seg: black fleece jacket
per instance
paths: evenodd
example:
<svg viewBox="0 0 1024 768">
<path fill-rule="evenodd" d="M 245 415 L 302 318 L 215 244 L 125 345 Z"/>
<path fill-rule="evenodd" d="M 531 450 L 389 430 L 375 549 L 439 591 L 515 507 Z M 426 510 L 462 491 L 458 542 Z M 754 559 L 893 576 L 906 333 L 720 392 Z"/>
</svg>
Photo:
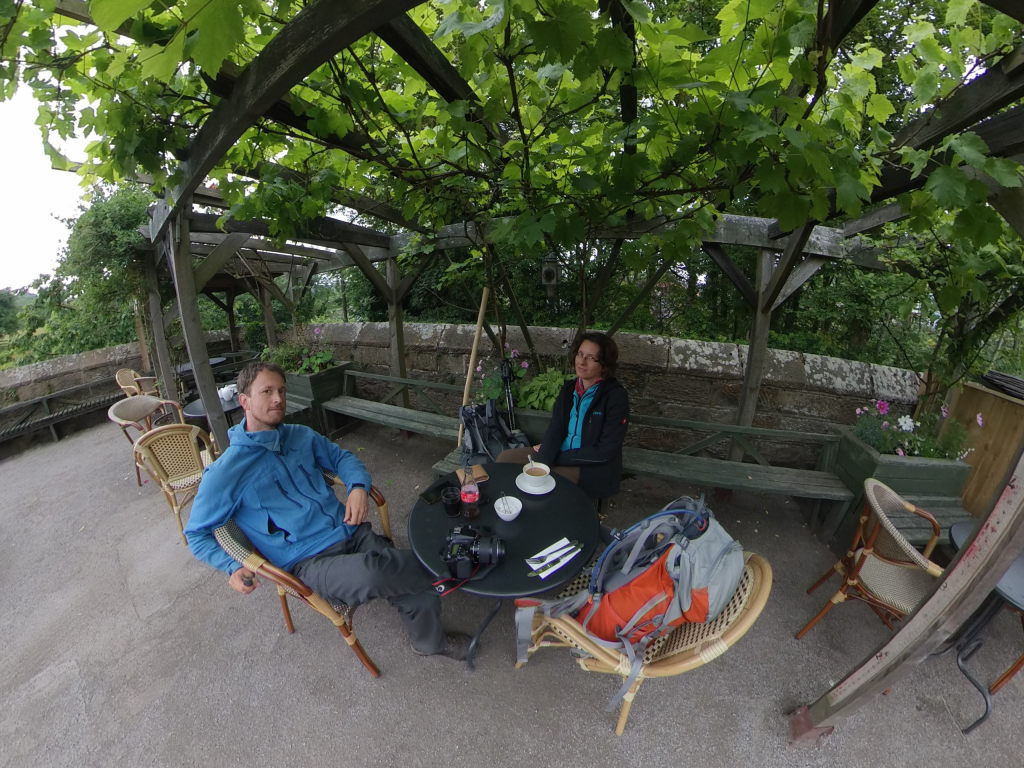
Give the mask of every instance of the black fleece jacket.
<svg viewBox="0 0 1024 768">
<path fill-rule="evenodd" d="M 543 438 L 538 456 L 540 461 L 549 465 L 580 466 L 580 487 L 593 498 L 604 498 L 614 495 L 619 489 L 622 471 L 622 448 L 629 420 L 629 403 L 627 391 L 615 378 L 602 381 L 584 418 L 580 448 L 567 451 L 559 450 L 566 436 L 573 402 L 575 379 L 566 382 L 555 401 L 551 420 Z"/>
</svg>

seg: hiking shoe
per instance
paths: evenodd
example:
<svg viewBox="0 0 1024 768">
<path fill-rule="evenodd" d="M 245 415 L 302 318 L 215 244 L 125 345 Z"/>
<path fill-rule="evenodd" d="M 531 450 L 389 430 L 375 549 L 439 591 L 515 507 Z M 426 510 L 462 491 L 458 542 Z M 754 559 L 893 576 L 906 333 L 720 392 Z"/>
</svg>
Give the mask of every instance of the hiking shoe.
<svg viewBox="0 0 1024 768">
<path fill-rule="evenodd" d="M 454 633 L 446 633 L 444 645 L 442 649 L 432 654 L 426 654 L 414 649 L 415 653 L 422 656 L 433 655 L 439 655 L 457 661 L 463 661 L 466 659 L 471 642 L 471 638 L 464 633 L 452 632 Z"/>
</svg>

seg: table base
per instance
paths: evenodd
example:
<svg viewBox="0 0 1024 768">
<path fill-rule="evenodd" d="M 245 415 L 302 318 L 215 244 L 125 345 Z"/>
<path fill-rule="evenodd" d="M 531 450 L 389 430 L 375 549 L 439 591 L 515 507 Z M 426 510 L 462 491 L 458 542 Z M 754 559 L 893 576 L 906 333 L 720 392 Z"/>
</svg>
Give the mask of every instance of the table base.
<svg viewBox="0 0 1024 768">
<path fill-rule="evenodd" d="M 471 671 L 475 670 L 475 655 L 478 648 L 480 639 L 482 635 L 499 611 L 504 601 L 500 599 L 496 599 L 494 607 L 489 612 L 472 637 L 467 653 L 466 658 L 467 668 Z"/>
<path fill-rule="evenodd" d="M 971 685 L 976 688 L 983 698 L 984 711 L 978 719 L 962 729 L 964 735 L 968 734 L 984 722 L 989 717 L 992 707 L 992 699 L 988 688 L 974 677 L 967 668 L 966 664 L 973 655 L 982 647 L 984 639 L 983 632 L 1005 605 L 1005 601 L 995 593 L 991 593 L 946 647 L 939 651 L 939 655 L 944 654 L 951 650 L 956 649 L 956 663 L 958 668 Z"/>
</svg>

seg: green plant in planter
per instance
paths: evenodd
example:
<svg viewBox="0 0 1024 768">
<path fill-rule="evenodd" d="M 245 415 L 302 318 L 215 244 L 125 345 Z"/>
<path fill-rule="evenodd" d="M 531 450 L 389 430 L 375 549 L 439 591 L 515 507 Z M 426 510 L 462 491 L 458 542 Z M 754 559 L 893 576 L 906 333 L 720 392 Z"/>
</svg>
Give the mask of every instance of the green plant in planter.
<svg viewBox="0 0 1024 768">
<path fill-rule="evenodd" d="M 954 418 L 949 417 L 947 408 L 943 406 L 939 414 L 926 414 L 916 421 L 912 416 L 890 414 L 890 404 L 883 400 L 877 400 L 864 407 L 856 409 L 857 419 L 853 433 L 865 443 L 881 453 L 902 456 L 916 456 L 928 458 L 963 459 L 967 454 L 966 444 L 968 436 L 966 428 Z M 975 416 L 980 427 L 985 423 L 981 413 Z"/>
<path fill-rule="evenodd" d="M 558 394 L 566 380 L 573 377 L 557 369 L 549 368 L 549 369 L 520 384 L 517 405 L 522 408 L 551 411 Z"/>
<path fill-rule="evenodd" d="M 265 347 L 261 354 L 261 359 L 278 365 L 287 372 L 302 374 L 314 374 L 336 365 L 332 350 L 323 339 L 323 326 L 315 326 L 308 335 L 303 327 L 293 327 L 274 347 Z"/>
<path fill-rule="evenodd" d="M 518 402 L 520 382 L 525 376 L 529 367 L 529 362 L 522 358 L 518 350 L 512 348 L 508 358 L 501 357 L 496 364 L 492 365 L 483 360 L 478 361 L 475 369 L 479 383 L 479 389 L 476 396 L 478 403 L 493 399 L 503 403 L 505 395 L 502 374 L 502 367 L 507 363 L 510 376 L 513 399 Z"/>
</svg>

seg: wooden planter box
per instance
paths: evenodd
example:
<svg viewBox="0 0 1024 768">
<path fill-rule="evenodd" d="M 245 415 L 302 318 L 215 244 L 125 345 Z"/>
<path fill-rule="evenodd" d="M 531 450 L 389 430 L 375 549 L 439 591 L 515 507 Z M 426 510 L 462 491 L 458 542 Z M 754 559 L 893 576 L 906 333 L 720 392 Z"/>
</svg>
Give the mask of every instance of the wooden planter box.
<svg viewBox="0 0 1024 768">
<path fill-rule="evenodd" d="M 300 374 L 289 372 L 285 375 L 289 399 L 296 401 L 302 401 L 306 404 L 319 403 L 340 395 L 342 391 L 344 375 L 348 362 L 313 374 Z"/>
<path fill-rule="evenodd" d="M 353 363 L 347 361 L 314 374 L 299 374 L 286 372 L 286 383 L 288 391 L 289 407 L 302 406 L 310 409 L 306 416 L 296 417 L 299 422 L 307 424 L 323 434 L 329 434 L 330 428 L 322 403 L 342 394 L 345 381 L 345 372 Z"/>
<path fill-rule="evenodd" d="M 866 478 L 873 477 L 891 488 L 905 498 L 939 517 L 945 510 L 962 508 L 961 496 L 972 467 L 963 461 L 882 454 L 856 437 L 852 428 L 840 428 L 841 436 L 834 471 L 855 495 L 854 499 L 841 513 L 838 520 L 830 521 L 831 534 L 825 531 L 833 547 L 845 547 L 853 533 L 863 502 L 863 483 Z M 893 520 L 902 531 L 901 521 Z"/>
</svg>

